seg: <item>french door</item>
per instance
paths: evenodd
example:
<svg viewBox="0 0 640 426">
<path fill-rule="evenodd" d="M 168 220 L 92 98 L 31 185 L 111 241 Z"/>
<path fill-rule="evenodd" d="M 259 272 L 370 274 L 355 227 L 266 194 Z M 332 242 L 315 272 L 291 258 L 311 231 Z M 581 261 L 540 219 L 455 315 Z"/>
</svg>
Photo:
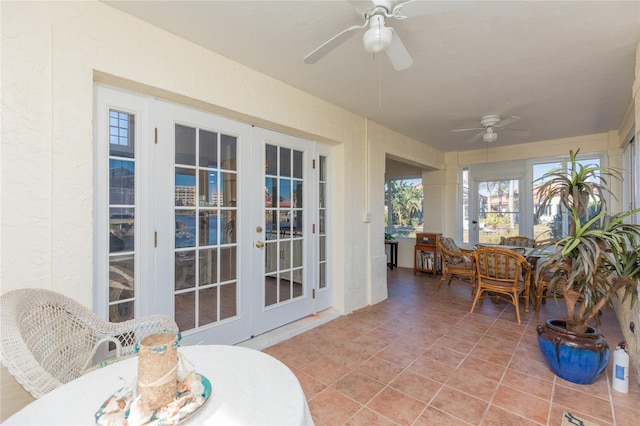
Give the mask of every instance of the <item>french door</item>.
<svg viewBox="0 0 640 426">
<path fill-rule="evenodd" d="M 250 146 L 251 126 L 212 114 L 161 101 L 155 101 L 155 109 L 158 137 L 155 164 L 156 221 L 158 232 L 156 293 L 160 295 L 156 307 L 173 315 L 186 343 L 208 342 L 231 343 L 251 337 L 249 301 L 252 289 L 242 267 L 243 259 L 247 259 L 249 252 L 242 240 L 246 233 L 246 212 L 251 211 L 250 198 L 245 195 L 244 187 L 249 185 L 246 147 Z"/>
<path fill-rule="evenodd" d="M 520 162 L 503 162 L 501 163 L 475 165 L 469 168 L 469 219 L 470 223 L 469 238 L 469 243 L 471 247 L 479 243 L 499 243 L 501 238 L 518 235 L 527 235 L 526 229 L 530 229 L 530 221 L 527 214 L 529 202 L 526 197 L 521 197 L 525 175 L 525 166 Z M 524 216 L 521 212 L 525 212 Z"/>
<path fill-rule="evenodd" d="M 260 208 L 255 209 L 252 220 L 254 225 L 253 282 L 259 285 L 254 292 L 253 303 L 254 331 L 258 334 L 273 328 L 278 324 L 285 324 L 311 313 L 313 308 L 313 250 L 311 246 L 314 222 L 311 196 L 307 193 L 312 187 L 313 142 L 259 128 L 255 128 L 254 134 L 255 162 L 254 170 L 259 171 L 261 185 L 256 185 L 255 199 L 261 203 Z"/>
<path fill-rule="evenodd" d="M 236 343 L 331 306 L 330 259 L 327 252 L 330 236 L 329 204 L 330 178 L 330 149 L 324 145 L 259 128 L 210 113 L 104 86 L 96 86 L 96 174 L 104 176 L 96 180 L 96 260 L 95 311 L 112 322 L 154 313 L 170 314 L 179 326 L 185 343 Z M 109 244 L 107 235 L 115 230 L 123 245 Z"/>
</svg>

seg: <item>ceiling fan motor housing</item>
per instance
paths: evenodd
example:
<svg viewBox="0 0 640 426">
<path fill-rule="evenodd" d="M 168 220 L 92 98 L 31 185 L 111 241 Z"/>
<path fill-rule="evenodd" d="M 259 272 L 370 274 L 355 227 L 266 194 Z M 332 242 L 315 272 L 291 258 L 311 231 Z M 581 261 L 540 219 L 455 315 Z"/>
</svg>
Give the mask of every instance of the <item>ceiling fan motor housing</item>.
<svg viewBox="0 0 640 426">
<path fill-rule="evenodd" d="M 481 118 L 481 125 L 486 128 L 491 127 L 498 123 L 501 119 L 499 115 L 491 114 L 493 115 L 487 115 Z"/>
</svg>

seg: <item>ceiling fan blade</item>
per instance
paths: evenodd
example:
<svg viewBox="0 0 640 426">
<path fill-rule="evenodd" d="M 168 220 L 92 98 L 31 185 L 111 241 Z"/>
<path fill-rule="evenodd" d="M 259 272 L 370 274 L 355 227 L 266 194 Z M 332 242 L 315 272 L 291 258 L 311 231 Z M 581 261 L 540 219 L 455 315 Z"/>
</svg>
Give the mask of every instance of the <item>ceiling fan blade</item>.
<svg viewBox="0 0 640 426">
<path fill-rule="evenodd" d="M 473 143 L 482 138 L 485 132 L 483 131 L 477 134 L 466 142 L 467 143 Z"/>
<path fill-rule="evenodd" d="M 364 24 L 357 26 L 353 26 L 344 30 L 320 46 L 305 57 L 303 61 L 307 64 L 314 64 L 325 56 L 334 49 L 351 37 L 358 31 L 366 27 L 369 21 L 367 19 Z"/>
<path fill-rule="evenodd" d="M 348 0 L 348 1 L 361 16 L 363 15 L 366 10 L 370 10 L 374 8 L 376 3 L 372 0 Z"/>
<path fill-rule="evenodd" d="M 461 132 L 466 131 L 479 130 L 483 130 L 485 129 L 481 127 L 477 127 L 475 128 L 470 128 L 458 129 L 450 130 L 450 132 Z"/>
<path fill-rule="evenodd" d="M 413 61 L 411 57 L 399 36 L 391 27 L 392 33 L 393 31 L 393 36 L 390 47 L 385 51 L 394 68 L 398 71 L 405 70 L 413 65 Z"/>
<path fill-rule="evenodd" d="M 520 119 L 522 118 L 518 116 L 511 116 L 509 117 L 508 117 L 499 121 L 498 123 L 494 124 L 494 127 L 499 128 L 503 127 L 507 125 Z"/>
</svg>

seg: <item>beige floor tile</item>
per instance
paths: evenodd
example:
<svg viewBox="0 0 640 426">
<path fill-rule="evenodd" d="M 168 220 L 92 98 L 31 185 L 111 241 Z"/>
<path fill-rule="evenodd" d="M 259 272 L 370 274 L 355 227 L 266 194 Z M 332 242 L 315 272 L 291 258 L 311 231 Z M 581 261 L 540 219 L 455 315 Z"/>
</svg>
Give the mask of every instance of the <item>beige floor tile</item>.
<svg viewBox="0 0 640 426">
<path fill-rule="evenodd" d="M 476 374 L 495 381 L 500 381 L 506 369 L 506 366 L 493 363 L 480 358 L 469 356 L 462 363 L 458 369 L 468 374 Z"/>
<path fill-rule="evenodd" d="M 354 415 L 346 424 L 349 426 L 395 426 L 397 424 L 379 414 L 365 407 Z"/>
<path fill-rule="evenodd" d="M 487 402 L 448 386 L 444 386 L 429 405 L 454 416 L 462 419 L 472 424 L 479 424 L 489 404 Z"/>
<path fill-rule="evenodd" d="M 507 369 L 502 381 L 502 384 L 522 391 L 536 397 L 550 401 L 553 388 L 553 383 L 539 378 L 522 373 L 512 369 Z"/>
<path fill-rule="evenodd" d="M 370 400 L 384 388 L 385 384 L 381 383 L 370 377 L 357 371 L 353 371 L 345 376 L 334 384 L 332 387 L 336 390 L 344 394 L 350 398 L 363 405 L 367 404 Z"/>
<path fill-rule="evenodd" d="M 418 418 L 414 424 L 416 426 L 432 426 L 436 425 L 441 426 L 459 426 L 468 425 L 472 424 L 461 419 L 439 410 L 433 407 L 429 406 L 425 410 L 422 415 Z"/>
<path fill-rule="evenodd" d="M 407 367 L 417 359 L 420 355 L 392 344 L 377 353 L 375 356 L 403 368 Z"/>
<path fill-rule="evenodd" d="M 326 385 L 330 385 L 348 373 L 350 370 L 342 365 L 328 358 L 323 357 L 302 369 L 303 372 L 311 376 Z"/>
<path fill-rule="evenodd" d="M 499 381 L 492 380 L 477 374 L 472 374 L 463 370 L 458 370 L 452 374 L 446 383 L 447 385 L 456 389 L 474 396 L 488 402 L 490 402 L 494 395 L 499 384 Z"/>
<path fill-rule="evenodd" d="M 482 421 L 481 426 L 537 426 L 541 424 L 499 407 L 491 405 L 489 408 Z"/>
<path fill-rule="evenodd" d="M 523 392 L 517 389 L 504 385 L 500 385 L 492 402 L 493 406 L 494 405 L 541 424 L 546 423 L 548 417 L 551 404 L 549 400 L 535 397 L 528 393 Z"/>
<path fill-rule="evenodd" d="M 593 417 L 607 422 L 612 424 L 613 420 L 612 407 L 611 402 L 607 399 L 601 398 L 564 386 L 556 385 L 552 401 L 556 404 L 566 407 L 573 412 L 587 413 Z"/>
<path fill-rule="evenodd" d="M 392 381 L 389 386 L 406 394 L 424 403 L 428 403 L 438 391 L 443 384 L 418 374 L 406 370 Z"/>
<path fill-rule="evenodd" d="M 381 392 L 366 406 L 370 409 L 391 420 L 400 425 L 411 425 L 424 409 L 427 405 L 403 393 L 391 388 L 386 388 Z"/>
<path fill-rule="evenodd" d="M 341 393 L 331 388 L 328 388 L 314 397 L 309 402 L 309 408 L 314 418 L 327 425 L 344 425 L 356 412 L 362 408 L 362 405 L 352 400 Z"/>
<path fill-rule="evenodd" d="M 450 365 L 446 364 L 425 356 L 422 356 L 408 367 L 408 370 L 432 379 L 441 383 L 445 382 L 454 370 Z"/>
</svg>

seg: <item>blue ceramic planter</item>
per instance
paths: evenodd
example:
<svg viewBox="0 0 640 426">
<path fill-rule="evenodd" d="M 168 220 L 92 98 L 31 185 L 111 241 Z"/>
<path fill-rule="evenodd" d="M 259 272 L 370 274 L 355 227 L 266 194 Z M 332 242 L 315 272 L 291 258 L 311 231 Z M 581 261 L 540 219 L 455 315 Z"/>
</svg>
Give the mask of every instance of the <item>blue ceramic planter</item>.
<svg viewBox="0 0 640 426">
<path fill-rule="evenodd" d="M 604 370 L 608 364 L 610 353 L 608 344 L 596 328 L 589 327 L 586 333 L 575 333 L 567 331 L 565 327 L 565 321 L 550 319 L 537 327 L 539 347 L 550 369 L 558 376 L 568 381 L 579 384 L 592 384 Z"/>
</svg>

